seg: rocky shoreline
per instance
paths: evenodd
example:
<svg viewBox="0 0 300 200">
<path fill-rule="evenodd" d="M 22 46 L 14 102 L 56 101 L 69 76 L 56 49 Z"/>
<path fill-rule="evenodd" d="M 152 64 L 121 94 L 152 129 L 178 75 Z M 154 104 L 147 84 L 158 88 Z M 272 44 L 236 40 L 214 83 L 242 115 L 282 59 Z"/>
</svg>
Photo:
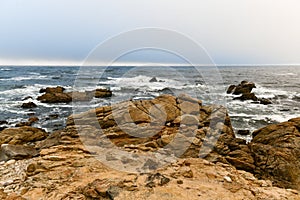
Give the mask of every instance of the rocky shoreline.
<svg viewBox="0 0 300 200">
<path fill-rule="evenodd" d="M 169 95 L 163 95 L 151 100 L 125 101 L 114 105 L 97 108 L 89 111 L 70 116 L 64 129 L 51 133 L 47 133 L 42 129 L 26 126 L 5 129 L 0 132 L 0 164 L 0 199 L 6 199 L 185 199 L 300 199 L 300 117 L 281 123 L 267 126 L 253 132 L 253 140 L 249 143 L 235 136 L 230 119 L 225 108 L 217 105 L 202 105 L 201 101 L 185 95 L 177 97 Z M 124 154 L 114 154 L 109 148 L 111 144 Z M 81 93 L 72 96 L 78 95 L 78 99 L 85 100 L 89 94 Z M 148 156 L 159 151 L 162 148 L 157 159 Z M 63 90 L 58 89 L 59 97 L 66 96 Z M 52 98 L 53 91 L 42 91 Z M 145 160 L 139 161 L 139 155 L 147 155 Z M 115 167 L 122 167 L 128 170 L 119 171 Z M 105 163 L 98 161 L 105 158 Z M 132 169 L 136 170 L 135 174 Z"/>
</svg>

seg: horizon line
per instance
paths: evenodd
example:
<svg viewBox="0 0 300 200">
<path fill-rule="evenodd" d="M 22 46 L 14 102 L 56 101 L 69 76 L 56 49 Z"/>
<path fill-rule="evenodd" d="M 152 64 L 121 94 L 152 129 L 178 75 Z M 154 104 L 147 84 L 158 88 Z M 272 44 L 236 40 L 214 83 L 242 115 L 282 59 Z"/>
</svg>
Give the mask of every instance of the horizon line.
<svg viewBox="0 0 300 200">
<path fill-rule="evenodd" d="M 197 66 L 206 67 L 215 66 L 219 67 L 226 66 L 230 67 L 231 66 L 239 66 L 237 67 L 245 66 L 243 67 L 252 66 L 300 66 L 300 62 L 299 64 L 277 64 L 279 63 L 274 64 L 270 63 L 271 64 L 246 64 L 248 63 L 242 64 L 190 64 L 170 63 L 115 63 L 111 65 L 108 66 L 115 67 L 122 67 L 120 66 L 129 67 L 138 67 L 149 66 L 153 67 L 153 65 L 162 66 L 179 66 L 177 67 L 183 66 L 181 67 L 188 66 Z M 87 65 L 76 63 L 77 64 L 65 63 L 61 63 L 42 64 L 44 63 L 39 64 L 35 63 L 36 64 L 1 64 L 0 62 L 0 67 L 51 67 L 108 67 L 107 65 L 103 64 L 91 64 Z"/>
</svg>

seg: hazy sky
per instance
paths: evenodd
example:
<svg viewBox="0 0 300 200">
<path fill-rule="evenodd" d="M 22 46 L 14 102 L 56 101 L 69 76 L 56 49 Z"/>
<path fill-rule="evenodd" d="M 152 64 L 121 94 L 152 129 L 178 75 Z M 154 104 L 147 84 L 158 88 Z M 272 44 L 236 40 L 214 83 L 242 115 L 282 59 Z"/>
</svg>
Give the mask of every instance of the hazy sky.
<svg viewBox="0 0 300 200">
<path fill-rule="evenodd" d="M 117 34 L 137 28 L 150 27 L 164 28 L 176 31 L 188 36 L 202 45 L 217 64 L 300 64 L 300 0 L 294 0 L 168 0 L 46 0 L 0 0 L 0 64 L 15 64 L 46 63 L 50 64 L 57 63 L 81 63 L 91 50 L 100 43 Z M 128 62 L 143 62 L 143 55 L 127 57 Z M 159 57 L 152 62 L 160 62 Z M 148 57 L 144 55 L 146 63 Z"/>
</svg>

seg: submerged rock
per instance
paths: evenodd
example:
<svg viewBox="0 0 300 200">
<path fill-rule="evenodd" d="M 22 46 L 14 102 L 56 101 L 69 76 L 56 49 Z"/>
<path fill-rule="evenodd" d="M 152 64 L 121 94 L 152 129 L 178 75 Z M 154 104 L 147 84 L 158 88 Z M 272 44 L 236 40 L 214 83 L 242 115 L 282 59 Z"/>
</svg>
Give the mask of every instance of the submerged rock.
<svg viewBox="0 0 300 200">
<path fill-rule="evenodd" d="M 154 77 L 150 79 L 149 82 L 158 82 L 157 78 L 155 77 Z"/>
<path fill-rule="evenodd" d="M 27 102 L 29 103 L 24 103 L 20 106 L 23 108 L 27 108 L 25 109 L 30 108 L 34 108 L 38 106 L 36 104 L 32 102 Z"/>
</svg>

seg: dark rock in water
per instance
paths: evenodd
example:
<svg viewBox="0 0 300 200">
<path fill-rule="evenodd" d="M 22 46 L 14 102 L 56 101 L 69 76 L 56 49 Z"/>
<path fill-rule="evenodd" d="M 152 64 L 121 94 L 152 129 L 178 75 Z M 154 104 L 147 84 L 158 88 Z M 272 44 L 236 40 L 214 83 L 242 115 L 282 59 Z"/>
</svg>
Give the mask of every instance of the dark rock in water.
<svg viewBox="0 0 300 200">
<path fill-rule="evenodd" d="M 56 119 L 60 116 L 57 114 L 51 114 L 48 116 L 52 119 Z"/>
<path fill-rule="evenodd" d="M 171 90 L 173 89 L 168 88 L 164 88 L 160 90 L 157 91 L 163 94 L 168 94 L 172 95 L 175 93 Z"/>
<path fill-rule="evenodd" d="M 30 126 L 34 123 L 40 120 L 36 117 L 30 117 L 27 122 L 20 122 L 16 124 L 16 127 L 29 126 Z"/>
<path fill-rule="evenodd" d="M 290 109 L 280 109 L 281 112 L 286 112 L 290 111 Z"/>
<path fill-rule="evenodd" d="M 72 101 L 71 95 L 70 97 L 68 94 L 64 93 L 47 93 L 43 95 L 38 97 L 37 100 L 38 100 L 44 103 L 68 103 Z"/>
<path fill-rule="evenodd" d="M 259 99 L 260 103 L 260 104 L 266 105 L 271 104 L 272 104 L 272 101 L 268 99 L 264 98 Z"/>
<path fill-rule="evenodd" d="M 28 120 L 28 121 L 33 123 L 39 121 L 39 118 L 37 117 L 30 117 Z"/>
<path fill-rule="evenodd" d="M 242 135 L 250 135 L 250 130 L 239 130 L 238 129 L 237 134 Z"/>
<path fill-rule="evenodd" d="M 158 82 L 157 78 L 155 77 L 154 77 L 150 79 L 149 82 Z"/>
<path fill-rule="evenodd" d="M 112 91 L 111 91 L 107 89 L 96 89 L 96 90 L 91 92 L 92 95 L 96 98 L 100 98 L 111 97 L 112 95 Z"/>
<path fill-rule="evenodd" d="M 230 85 L 228 89 L 227 90 L 227 94 L 231 94 L 233 92 L 236 87 L 235 85 Z"/>
<path fill-rule="evenodd" d="M 243 101 L 248 100 L 258 101 L 258 99 L 254 93 L 244 93 L 242 96 L 233 98 L 233 100 L 239 100 Z"/>
<path fill-rule="evenodd" d="M 21 100 L 23 101 L 30 99 L 34 99 L 30 96 L 28 96 L 24 98 Z"/>
<path fill-rule="evenodd" d="M 17 145 L 6 144 L 2 144 L 1 146 L 0 153 L 0 161 L 6 161 L 12 159 L 18 160 L 26 158 L 30 158 L 38 155 L 40 153 L 34 148 L 29 146 Z"/>
<path fill-rule="evenodd" d="M 1 122 L 0 120 L 0 125 L 8 124 L 8 122 L 4 120 L 2 120 Z"/>
<path fill-rule="evenodd" d="M 43 93 L 64 93 L 62 92 L 66 89 L 60 86 L 56 86 L 58 87 L 48 87 L 44 89 L 42 89 L 38 92 Z"/>
<path fill-rule="evenodd" d="M 300 118 L 295 118 L 286 122 L 270 125 L 253 132 L 253 139 L 249 146 L 253 155 L 256 165 L 256 173 L 260 178 L 264 179 L 268 179 L 272 181 L 273 185 L 286 188 L 300 189 L 300 122 Z"/>
<path fill-rule="evenodd" d="M 253 82 L 243 81 L 242 82 L 233 89 L 232 89 L 232 93 L 235 95 L 245 94 L 247 93 L 251 93 L 252 89 L 257 87 L 255 85 Z M 230 89 L 233 88 L 233 87 L 232 85 Z"/>
<path fill-rule="evenodd" d="M 1 131 L 7 128 L 6 126 L 1 126 L 0 128 L 0 132 Z"/>
<path fill-rule="evenodd" d="M 77 101 L 90 101 L 93 97 L 98 98 L 110 97 L 112 96 L 112 92 L 110 90 L 106 89 L 97 89 L 93 91 L 89 91 L 81 92 L 77 91 L 65 93 L 64 92 L 65 89 L 59 86 L 55 88 L 49 88 L 43 89 L 39 92 L 47 92 L 41 96 L 40 95 L 37 99 L 42 102 L 47 103 L 68 103 L 72 101 L 72 100 Z"/>
<path fill-rule="evenodd" d="M 38 106 L 36 104 L 32 102 L 27 102 L 29 103 L 24 103 L 20 106 L 23 108 L 27 108 L 25 109 L 30 108 L 34 108 Z"/>
<path fill-rule="evenodd" d="M 300 96 L 294 96 L 292 99 L 292 100 L 299 101 L 300 101 Z"/>
<path fill-rule="evenodd" d="M 112 91 L 111 91 L 107 89 L 95 89 L 97 90 L 89 91 L 80 92 L 76 91 L 67 93 L 70 97 L 71 96 L 73 101 L 90 101 L 93 97 L 97 98 L 101 98 L 110 97 L 112 96 Z"/>
</svg>

